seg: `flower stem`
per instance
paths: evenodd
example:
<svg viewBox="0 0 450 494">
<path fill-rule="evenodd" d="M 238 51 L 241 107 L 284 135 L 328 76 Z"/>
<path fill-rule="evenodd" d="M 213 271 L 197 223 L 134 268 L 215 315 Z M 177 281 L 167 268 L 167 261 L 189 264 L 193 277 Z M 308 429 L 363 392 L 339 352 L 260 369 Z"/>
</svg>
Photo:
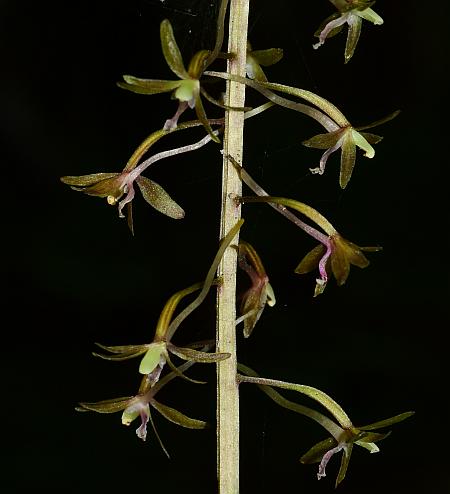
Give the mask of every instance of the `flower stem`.
<svg viewBox="0 0 450 494">
<path fill-rule="evenodd" d="M 219 494 L 237 494 L 239 490 L 239 400 L 237 380 L 236 337 L 235 321 L 236 317 L 236 286 L 237 252 L 232 248 L 227 248 L 219 268 L 219 275 L 224 283 L 218 288 L 217 307 L 217 330 L 216 334 L 217 344 L 216 351 L 230 353 L 231 357 L 218 363 L 217 372 L 217 469 L 219 490 Z M 222 205 L 220 231 L 220 238 L 224 237 L 240 218 L 241 210 L 232 197 L 241 196 L 242 186 L 241 177 L 227 156 L 232 155 L 238 162 L 242 164 L 243 143 L 244 113 L 227 109 L 225 119 L 222 183 Z M 230 0 L 228 52 L 234 55 L 228 62 L 227 67 L 228 73 L 245 77 L 249 0 Z M 245 102 L 245 85 L 239 83 L 227 81 L 226 105 L 234 107 L 243 107 Z"/>
</svg>

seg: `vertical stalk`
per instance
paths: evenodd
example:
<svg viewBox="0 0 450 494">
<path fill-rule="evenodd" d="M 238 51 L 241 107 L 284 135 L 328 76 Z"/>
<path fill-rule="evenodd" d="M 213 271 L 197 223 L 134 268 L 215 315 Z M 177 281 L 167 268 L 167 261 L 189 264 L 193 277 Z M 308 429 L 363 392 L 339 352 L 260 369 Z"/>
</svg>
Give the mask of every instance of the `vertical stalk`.
<svg viewBox="0 0 450 494">
<path fill-rule="evenodd" d="M 219 268 L 219 274 L 224 280 L 218 291 L 217 306 L 217 351 L 231 353 L 230 358 L 218 363 L 217 372 L 217 457 L 219 494 L 237 494 L 239 490 L 239 400 L 237 379 L 236 340 L 235 320 L 236 316 L 236 284 L 237 254 L 235 249 L 229 247 L 225 252 Z M 243 143 L 244 112 L 227 111 L 225 116 L 224 153 L 222 180 L 222 202 L 220 235 L 222 239 L 240 217 L 240 207 L 230 198 L 230 194 L 241 195 L 242 185 L 239 175 L 227 156 L 232 156 L 238 163 L 242 163 Z M 245 76 L 249 0 L 230 0 L 228 52 L 235 55 L 228 63 L 227 72 L 236 75 Z M 226 101 L 229 106 L 244 107 L 245 93 L 245 85 L 228 81 Z"/>
</svg>

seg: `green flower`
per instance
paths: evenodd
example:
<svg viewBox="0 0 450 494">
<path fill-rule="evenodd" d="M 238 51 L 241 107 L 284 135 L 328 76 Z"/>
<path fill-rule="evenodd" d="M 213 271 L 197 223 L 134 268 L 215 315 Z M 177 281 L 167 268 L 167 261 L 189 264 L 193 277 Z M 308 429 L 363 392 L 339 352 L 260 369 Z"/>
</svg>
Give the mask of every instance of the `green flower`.
<svg viewBox="0 0 450 494">
<path fill-rule="evenodd" d="M 407 412 L 368 425 L 344 429 L 340 438 L 330 437 L 316 444 L 306 453 L 300 459 L 301 463 L 306 464 L 319 463 L 317 476 L 318 480 L 326 476 L 326 467 L 331 458 L 338 453 L 342 451 L 342 458 L 335 484 L 335 488 L 339 485 L 345 477 L 351 456 L 354 444 L 367 450 L 371 453 L 376 453 L 380 451 L 377 443 L 390 435 L 391 431 L 382 433 L 374 432 L 400 422 L 412 416 L 415 412 Z"/>
<path fill-rule="evenodd" d="M 373 252 L 380 251 L 382 247 L 361 247 L 345 239 L 336 232 L 329 237 L 329 245 L 326 247 L 321 244 L 317 246 L 307 253 L 294 271 L 298 274 L 305 274 L 310 272 L 319 267 L 322 276 L 316 280 L 316 285 L 314 297 L 324 292 L 327 282 L 328 274 L 330 270 L 337 282 L 338 286 L 342 286 L 347 280 L 350 270 L 351 264 L 360 268 L 366 268 L 370 263 L 362 252 Z"/>
<path fill-rule="evenodd" d="M 338 403 L 333 400 L 329 395 L 318 389 L 310 386 L 270 379 L 261 378 L 253 369 L 238 363 L 238 381 L 241 385 L 245 383 L 255 384 L 277 404 L 292 411 L 308 417 L 320 425 L 328 432 L 330 437 L 316 444 L 306 453 L 301 457 L 300 461 L 305 464 L 319 462 L 318 479 L 326 476 L 326 467 L 332 456 L 343 450 L 343 454 L 340 469 L 336 481 L 336 487 L 345 477 L 354 443 L 372 453 L 380 452 L 376 443 L 389 436 L 390 432 L 385 433 L 373 432 L 400 422 L 412 416 L 414 412 L 410 411 L 365 426 L 355 427 L 347 414 Z M 288 400 L 272 387 L 286 389 L 300 393 L 319 403 L 326 409 L 333 419 L 316 410 L 295 402 Z"/>
<path fill-rule="evenodd" d="M 266 305 L 274 306 L 276 302 L 274 293 L 261 260 L 254 248 L 247 242 L 239 240 L 238 259 L 239 267 L 247 273 L 250 278 L 252 285 L 243 296 L 241 307 L 241 316 L 235 323 L 244 322 L 244 337 L 248 338 L 251 334 L 256 324 L 260 318 Z"/>
<path fill-rule="evenodd" d="M 246 75 L 251 79 L 262 81 L 267 81 L 267 78 L 261 66 L 270 66 L 281 60 L 283 56 L 283 50 L 279 48 L 274 48 L 262 50 L 253 50 L 250 43 L 247 41 L 246 70 Z"/>
<path fill-rule="evenodd" d="M 61 177 L 61 181 L 65 184 L 70 185 L 73 190 L 79 191 L 91 196 L 106 198 L 109 205 L 118 205 L 119 217 L 124 217 L 122 210 L 127 204 L 128 212 L 128 223 L 132 232 L 133 230 L 131 202 L 135 196 L 135 192 L 133 184 L 136 183 L 146 202 L 159 212 L 174 219 L 179 219 L 183 218 L 185 214 L 183 209 L 178 205 L 160 185 L 153 181 L 136 173 L 136 169 L 119 173 L 97 173 L 79 176 L 67 176 Z"/>
<path fill-rule="evenodd" d="M 314 34 L 319 38 L 319 42 L 313 45 L 313 49 L 317 49 L 324 44 L 326 39 L 336 35 L 341 31 L 345 24 L 349 25 L 345 52 L 345 64 L 349 61 L 353 55 L 361 33 L 362 21 L 364 19 L 376 25 L 381 25 L 384 21 L 379 15 L 370 8 L 376 2 L 368 0 L 330 0 L 339 11 L 326 19 Z"/>
<path fill-rule="evenodd" d="M 372 159 L 375 155 L 375 151 L 372 145 L 379 143 L 383 139 L 381 136 L 361 131 L 377 126 L 390 120 L 396 117 L 401 112 L 397 111 L 384 118 L 362 127 L 354 127 L 350 125 L 344 126 L 336 130 L 323 134 L 319 134 L 303 142 L 303 146 L 319 149 L 325 149 L 318 166 L 310 169 L 311 172 L 320 175 L 324 173 L 327 161 L 330 155 L 341 148 L 341 157 L 339 181 L 341 188 L 345 189 L 351 178 L 356 160 L 356 149 L 357 147 L 364 151 L 364 156 Z"/>
<path fill-rule="evenodd" d="M 155 409 L 164 417 L 171 422 L 186 428 L 195 429 L 205 429 L 208 425 L 205 421 L 190 418 L 177 410 L 161 403 L 154 398 L 158 391 L 176 376 L 176 373 L 171 373 L 166 376 L 158 383 L 153 386 L 146 375 L 142 380 L 139 392 L 136 396 L 118 398 L 94 402 L 80 402 L 76 410 L 81 412 L 90 411 L 105 414 L 114 413 L 122 411 L 122 424 L 128 426 L 136 419 L 140 418 L 141 422 L 140 426 L 136 429 L 136 435 L 145 442 L 147 435 L 147 424 L 150 421 L 155 434 L 165 454 L 170 457 L 158 434 L 151 413 L 151 408 Z M 180 373 L 191 364 L 185 364 L 178 369 Z"/>
<path fill-rule="evenodd" d="M 219 106 L 224 106 L 206 94 L 200 84 L 200 78 L 210 55 L 210 50 L 202 50 L 196 53 L 191 60 L 188 69 L 186 69 L 169 20 L 164 19 L 160 27 L 160 35 L 163 55 L 169 67 L 180 80 L 163 80 L 138 78 L 130 75 L 123 76 L 125 82 L 119 82 L 118 87 L 140 94 L 157 94 L 167 92 L 173 92 L 173 97 L 179 101 L 179 106 L 174 116 L 165 122 L 164 130 L 172 130 L 177 127 L 179 117 L 188 108 L 194 108 L 198 118 L 214 141 L 220 143 L 219 137 L 213 132 L 206 115 L 201 98 L 201 94 Z"/>
</svg>

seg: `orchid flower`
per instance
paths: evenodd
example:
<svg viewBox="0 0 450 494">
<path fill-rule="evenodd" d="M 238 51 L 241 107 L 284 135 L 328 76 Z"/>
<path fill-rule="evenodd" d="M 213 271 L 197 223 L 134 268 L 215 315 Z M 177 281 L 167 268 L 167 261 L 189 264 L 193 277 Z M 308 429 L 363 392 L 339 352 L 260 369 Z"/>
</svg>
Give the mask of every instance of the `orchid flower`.
<svg viewBox="0 0 450 494">
<path fill-rule="evenodd" d="M 344 57 L 346 63 L 352 58 L 360 36 L 363 18 L 375 25 L 382 25 L 384 21 L 377 13 L 370 8 L 376 2 L 368 0 L 329 0 L 335 5 L 339 12 L 336 13 L 327 18 L 319 27 L 315 34 L 319 38 L 319 42 L 313 45 L 313 49 L 317 49 L 324 44 L 326 39 L 336 35 L 341 31 L 345 24 L 349 25 Z"/>
<path fill-rule="evenodd" d="M 260 318 L 266 305 L 273 307 L 276 302 L 275 295 L 261 260 L 255 249 L 247 242 L 239 240 L 238 259 L 239 267 L 247 273 L 250 278 L 252 285 L 243 296 L 241 307 L 241 315 L 235 323 L 244 322 L 244 337 L 247 338 L 251 335 L 256 324 Z"/>
<path fill-rule="evenodd" d="M 346 475 L 354 443 L 372 453 L 376 453 L 380 451 L 376 443 L 389 436 L 390 432 L 385 433 L 373 432 L 400 422 L 412 416 L 415 412 L 409 411 L 368 425 L 356 427 L 341 406 L 328 395 L 322 391 L 314 387 L 270 379 L 261 378 L 253 369 L 238 363 L 238 383 L 256 383 L 260 389 L 279 405 L 290 410 L 310 418 L 327 430 L 330 437 L 318 443 L 302 456 L 300 461 L 305 464 L 320 462 L 317 476 L 319 480 L 326 475 L 326 467 L 331 458 L 342 450 L 343 454 L 341 464 L 335 484 L 336 488 Z M 285 389 L 300 393 L 321 404 L 331 415 L 333 419 L 315 410 L 301 404 L 288 400 L 278 393 L 273 387 Z"/>
</svg>

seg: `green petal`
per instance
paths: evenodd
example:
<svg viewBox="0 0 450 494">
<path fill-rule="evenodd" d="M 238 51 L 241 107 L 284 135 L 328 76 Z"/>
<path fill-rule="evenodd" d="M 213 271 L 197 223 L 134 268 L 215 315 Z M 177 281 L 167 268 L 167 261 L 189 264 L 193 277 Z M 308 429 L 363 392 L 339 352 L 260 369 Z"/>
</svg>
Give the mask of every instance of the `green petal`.
<svg viewBox="0 0 450 494">
<path fill-rule="evenodd" d="M 339 180 L 341 188 L 344 189 L 347 185 L 351 178 L 356 159 L 356 147 L 353 141 L 352 137 L 352 133 L 348 132 L 345 136 L 341 148 L 341 154 L 340 175 Z"/>
<path fill-rule="evenodd" d="M 370 454 L 376 453 L 380 451 L 379 447 L 374 443 L 359 441 L 355 441 L 355 444 L 369 451 Z"/>
<path fill-rule="evenodd" d="M 320 462 L 324 454 L 331 449 L 339 444 L 335 439 L 330 437 L 316 444 L 311 448 L 299 459 L 302 464 L 310 464 Z"/>
<path fill-rule="evenodd" d="M 298 265 L 295 270 L 295 273 L 300 274 L 305 274 L 311 272 L 317 268 L 321 258 L 322 258 L 326 251 L 326 247 L 321 244 L 319 244 L 310 251 L 305 256 Z"/>
<path fill-rule="evenodd" d="M 186 102 L 190 102 L 195 99 L 195 95 L 199 90 L 199 80 L 193 80 L 189 79 L 187 80 L 183 80 L 178 88 L 174 91 L 174 97 L 180 101 Z"/>
<path fill-rule="evenodd" d="M 174 219 L 179 219 L 184 218 L 185 214 L 184 210 L 179 206 L 159 184 L 145 177 L 140 176 L 136 180 L 138 186 L 146 202 L 161 213 Z"/>
<path fill-rule="evenodd" d="M 352 451 L 353 446 L 354 445 L 350 443 L 349 445 L 344 448 L 339 471 L 336 481 L 335 486 L 336 487 L 344 480 L 348 467 Z"/>
<path fill-rule="evenodd" d="M 211 137 L 214 142 L 220 143 L 220 139 L 214 133 L 208 121 L 199 92 L 198 92 L 195 98 L 195 109 L 198 120 L 202 123 L 205 129 Z"/>
<path fill-rule="evenodd" d="M 360 148 L 365 152 L 364 156 L 368 158 L 373 158 L 375 155 L 375 150 L 363 136 L 362 134 L 353 129 L 352 128 L 351 133 L 351 134 L 354 144 Z"/>
<path fill-rule="evenodd" d="M 319 26 L 315 32 L 314 35 L 316 37 L 320 37 L 321 32 L 322 32 L 329 22 L 330 22 L 340 17 L 340 13 L 335 13 L 325 19 Z M 344 25 L 345 24 L 341 24 L 333 29 L 328 33 L 327 38 L 330 38 L 336 35 L 343 29 Z"/>
<path fill-rule="evenodd" d="M 358 15 L 351 14 L 349 19 L 348 26 L 348 32 L 345 50 L 345 63 L 347 63 L 352 57 L 356 48 L 361 32 L 362 20 Z"/>
<path fill-rule="evenodd" d="M 134 397 L 123 397 L 105 400 L 97 402 L 79 402 L 80 409 L 77 408 L 78 411 L 93 411 L 99 413 L 114 413 L 123 410 L 128 406 L 130 402 Z"/>
<path fill-rule="evenodd" d="M 177 356 L 182 359 L 202 363 L 213 363 L 224 360 L 230 357 L 230 353 L 215 353 L 203 352 L 195 350 L 191 348 L 183 348 L 177 347 L 170 343 L 168 346 L 169 351 Z"/>
<path fill-rule="evenodd" d="M 250 55 L 260 64 L 264 66 L 270 66 L 280 61 L 283 57 L 283 49 L 279 48 L 271 48 L 269 49 L 252 51 Z"/>
<path fill-rule="evenodd" d="M 149 344 L 141 345 L 143 344 L 137 345 L 133 345 L 111 346 L 107 346 L 96 342 L 95 345 L 103 349 L 112 353 L 118 353 L 116 354 L 125 353 L 140 351 L 144 351 L 148 348 Z"/>
<path fill-rule="evenodd" d="M 162 93 L 169 92 L 179 87 L 183 81 L 174 81 L 150 79 L 143 79 L 128 75 L 123 76 L 125 83 L 121 82 L 116 83 L 120 88 L 124 89 L 140 94 L 158 94 Z"/>
<path fill-rule="evenodd" d="M 119 173 L 96 173 L 92 174 L 78 176 L 65 176 L 60 178 L 61 182 L 68 185 L 75 186 L 84 187 L 92 185 L 97 183 L 103 180 L 115 177 L 119 175 Z"/>
<path fill-rule="evenodd" d="M 246 64 L 246 73 L 248 78 L 259 81 L 266 81 L 268 80 L 265 74 L 257 60 L 251 55 L 247 53 Z"/>
<path fill-rule="evenodd" d="M 159 364 L 162 357 L 166 351 L 166 346 L 165 342 L 157 342 L 149 345 L 147 352 L 142 360 L 140 364 L 139 371 L 142 374 L 150 374 Z"/>
<path fill-rule="evenodd" d="M 194 54 L 194 55 L 190 61 L 189 65 L 188 72 L 190 78 L 198 80 L 201 76 L 205 69 L 205 65 L 208 58 L 211 52 L 207 50 L 202 50 Z"/>
<path fill-rule="evenodd" d="M 375 134 L 364 132 L 359 133 L 365 138 L 368 143 L 372 145 L 377 144 L 383 140 L 383 137 Z"/>
<path fill-rule="evenodd" d="M 408 411 L 386 419 L 372 423 L 366 426 L 358 427 L 359 430 L 366 431 L 374 430 L 386 427 L 400 422 L 410 417 L 416 413 L 413 411 Z"/>
<path fill-rule="evenodd" d="M 193 419 L 187 416 L 175 409 L 162 404 L 153 399 L 151 401 L 151 405 L 168 420 L 176 424 L 186 428 L 193 429 L 204 429 L 208 427 L 207 422 L 201 420 Z"/>
<path fill-rule="evenodd" d="M 384 22 L 382 18 L 375 12 L 370 8 L 365 9 L 357 12 L 357 15 L 362 18 L 374 24 L 375 25 L 382 25 Z M 375 2 L 371 2 L 372 5 Z"/>
<path fill-rule="evenodd" d="M 167 354 L 166 357 L 166 361 L 173 373 L 177 376 L 189 382 L 196 384 L 206 384 L 206 382 L 193 379 L 185 375 L 180 369 L 182 366 L 179 368 L 175 366 L 170 358 L 169 354 Z"/>
<path fill-rule="evenodd" d="M 391 433 L 391 431 L 390 431 L 386 433 L 368 432 L 363 432 L 358 435 L 358 439 L 354 442 L 356 443 L 360 445 L 360 446 L 369 443 L 373 443 L 381 441 L 387 438 Z"/>
<path fill-rule="evenodd" d="M 166 19 L 162 21 L 160 28 L 160 32 L 161 44 L 164 57 L 170 69 L 181 79 L 188 79 L 189 77 L 184 65 L 180 50 L 175 39 L 170 20 Z"/>
<path fill-rule="evenodd" d="M 340 129 L 336 131 L 323 134 L 319 134 L 307 140 L 302 142 L 303 146 L 319 149 L 327 149 L 331 148 L 336 145 L 339 139 L 342 137 L 343 129 Z"/>
<path fill-rule="evenodd" d="M 343 285 L 346 281 L 348 277 L 350 269 L 350 264 L 345 254 L 345 251 L 338 245 L 330 256 L 331 260 L 331 266 L 332 272 L 339 286 Z"/>
<path fill-rule="evenodd" d="M 364 268 L 368 267 L 370 263 L 369 261 L 364 255 L 359 248 L 359 247 L 352 243 L 347 241 L 347 243 L 351 245 L 352 248 L 347 250 L 347 258 L 350 263 L 351 264 L 356 266 L 360 268 Z"/>
</svg>

